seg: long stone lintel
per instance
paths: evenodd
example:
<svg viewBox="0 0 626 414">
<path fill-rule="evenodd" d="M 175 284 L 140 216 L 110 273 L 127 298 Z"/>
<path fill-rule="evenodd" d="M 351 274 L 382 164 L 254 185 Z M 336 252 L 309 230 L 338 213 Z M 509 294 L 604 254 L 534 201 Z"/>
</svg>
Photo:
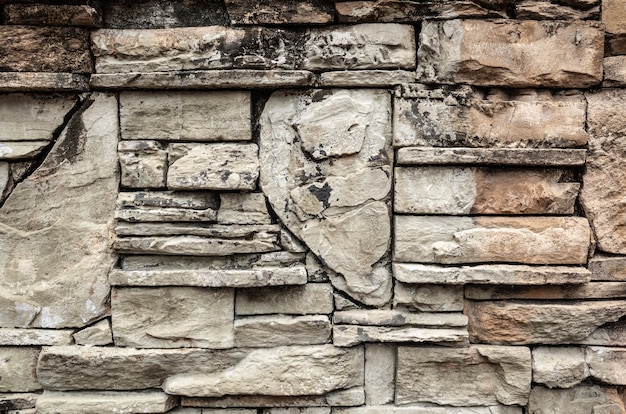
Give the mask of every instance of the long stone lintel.
<svg viewBox="0 0 626 414">
<path fill-rule="evenodd" d="M 89 90 L 88 77 L 80 74 L 64 73 L 34 72 L 5 72 L 0 74 L 0 92 L 84 92 Z"/>
</svg>

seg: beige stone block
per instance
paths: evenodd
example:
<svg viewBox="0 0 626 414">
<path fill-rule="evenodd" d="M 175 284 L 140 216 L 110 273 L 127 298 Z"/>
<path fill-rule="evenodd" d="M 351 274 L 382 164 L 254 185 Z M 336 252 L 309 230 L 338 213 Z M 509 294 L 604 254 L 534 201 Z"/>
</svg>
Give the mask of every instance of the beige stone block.
<svg viewBox="0 0 626 414">
<path fill-rule="evenodd" d="M 626 281 L 626 257 L 614 256 L 607 256 L 599 254 L 589 259 L 589 268 L 592 280 L 597 281 Z"/>
<path fill-rule="evenodd" d="M 247 289 L 238 291 L 236 300 L 235 311 L 236 315 L 288 314 L 302 315 L 311 314 L 329 314 L 333 312 L 333 290 L 331 285 L 327 283 L 307 283 L 306 285 L 290 287 L 277 287 L 258 289 Z"/>
<path fill-rule="evenodd" d="M 589 375 L 589 370 L 585 361 L 585 349 L 581 347 L 550 347 L 540 346 L 532 350 L 532 360 L 533 382 L 546 385 L 550 388 L 570 388 L 585 380 Z"/>
<path fill-rule="evenodd" d="M 37 364 L 37 360 L 41 349 L 37 347 L 15 346 L 0 346 L 0 392 L 31 392 L 41 390 L 41 386 L 38 380 L 36 372 Z"/>
<path fill-rule="evenodd" d="M 461 313 L 445 312 L 408 312 L 396 310 L 360 310 L 349 310 L 335 311 L 333 314 L 333 322 L 336 324 L 345 324 L 369 326 L 403 326 L 408 325 L 412 326 L 433 327 L 467 327 L 467 317 Z"/>
<path fill-rule="evenodd" d="M 0 75 L 0 92 L 85 92 L 89 90 L 89 78 L 85 75 L 66 73 L 28 72 L 2 72 Z"/>
<path fill-rule="evenodd" d="M 626 56 L 610 56 L 604 58 L 604 79 L 603 86 L 622 86 L 626 85 Z"/>
<path fill-rule="evenodd" d="M 606 32 L 610 34 L 626 34 L 626 6 L 621 0 L 602 0 L 602 22 L 605 26 Z"/>
<path fill-rule="evenodd" d="M 70 26 L 97 27 L 101 25 L 102 21 L 102 17 L 99 10 L 86 4 L 82 5 L 57 5 L 35 4 L 29 5 L 23 4 L 10 4 L 4 7 L 5 24 L 56 26 Z"/>
<path fill-rule="evenodd" d="M 398 308 L 422 311 L 427 312 L 449 312 L 462 311 L 463 307 L 463 287 L 459 286 L 435 285 L 431 284 L 423 285 L 418 285 L 406 284 L 398 282 L 394 288 L 394 307 Z"/>
<path fill-rule="evenodd" d="M 118 150 L 120 162 L 121 178 L 121 183 L 122 187 L 133 188 L 161 188 L 165 187 L 166 174 L 167 170 L 167 153 L 164 146 L 156 141 L 140 140 L 136 141 L 123 141 L 118 144 Z"/>
<path fill-rule="evenodd" d="M 330 342 L 332 326 L 327 315 L 320 315 L 290 316 L 274 315 L 266 316 L 262 315 L 236 319 L 234 324 L 235 344 L 239 347 L 269 347 L 289 345 L 315 345 Z"/>
<path fill-rule="evenodd" d="M 74 340 L 77 345 L 83 345 L 100 346 L 109 345 L 113 343 L 112 333 L 110 320 L 108 318 L 97 322 L 96 323 L 81 330 L 73 334 Z"/>
<path fill-rule="evenodd" d="M 118 220 L 135 223 L 183 222 L 215 222 L 217 218 L 217 212 L 219 203 L 217 195 L 210 192 L 160 191 L 120 192 L 117 198 L 115 216 Z M 149 228 L 149 226 L 133 226 L 119 222 L 116 228 L 117 235 L 143 235 L 139 232 L 139 228 Z M 151 234 L 165 234 L 163 233 L 147 233 Z"/>
<path fill-rule="evenodd" d="M 64 412 L 85 413 L 105 412 L 120 413 L 130 412 L 135 413 L 165 413 L 178 405 L 178 398 L 159 391 L 128 391 L 122 392 L 102 391 L 63 392 L 53 391 L 46 391 L 37 399 L 37 414 L 55 414 Z"/>
<path fill-rule="evenodd" d="M 626 350 L 623 348 L 615 348 L 591 346 L 586 348 L 586 361 L 589 367 L 589 373 L 591 377 L 604 383 L 618 385 L 626 385 L 626 373 L 623 368 L 626 361 Z"/>
<path fill-rule="evenodd" d="M 573 414 L 584 414 L 588 413 L 609 414 L 615 413 L 620 414 L 626 411 L 622 398 L 615 388 L 604 387 L 597 385 L 581 385 L 568 389 L 554 389 L 552 390 L 542 386 L 534 386 L 531 392 L 528 408 L 528 414 L 560 414 L 564 413 Z"/>
<path fill-rule="evenodd" d="M 38 329 L 26 329 L 0 328 L 0 346 L 30 346 L 53 345 L 68 345 L 72 343 L 72 338 L 73 330 L 65 329 L 52 330 Z"/>
<path fill-rule="evenodd" d="M 64 118 L 77 102 L 75 96 L 48 96 L 21 94 L 8 94 L 2 96 L 0 103 L 0 141 L 4 142 L 27 141 L 50 141 L 54 137 L 54 133 L 64 122 Z"/>
<path fill-rule="evenodd" d="M 256 224 L 271 224 L 272 220 L 267 208 L 265 196 L 261 193 L 222 193 L 220 196 L 220 206 L 218 212 L 217 222 L 220 224 L 239 224 L 243 225 Z"/>
<path fill-rule="evenodd" d="M 367 344 L 365 347 L 365 382 L 366 404 L 370 406 L 380 405 L 392 403 L 394 399 L 395 385 L 396 357 L 396 350 L 394 346 L 385 344 Z"/>
<path fill-rule="evenodd" d="M 446 328 L 402 327 L 367 326 L 351 325 L 334 325 L 333 330 L 333 344 L 337 346 L 348 347 L 364 343 L 402 343 L 425 344 L 436 344 L 448 346 L 465 346 L 469 345 L 467 328 Z"/>
</svg>

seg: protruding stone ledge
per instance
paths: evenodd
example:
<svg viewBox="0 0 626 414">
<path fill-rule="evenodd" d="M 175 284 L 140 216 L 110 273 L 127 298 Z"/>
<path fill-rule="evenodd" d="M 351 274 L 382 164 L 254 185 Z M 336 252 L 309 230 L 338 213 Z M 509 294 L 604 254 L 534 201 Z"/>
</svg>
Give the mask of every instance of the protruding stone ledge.
<svg viewBox="0 0 626 414">
<path fill-rule="evenodd" d="M 626 282 L 592 282 L 586 284 L 573 286 L 569 285 L 553 286 L 510 287 L 504 286 L 495 287 L 475 286 L 466 286 L 465 291 L 465 297 L 469 299 L 478 300 L 528 299 L 553 300 L 598 299 L 611 299 L 626 298 Z"/>
<path fill-rule="evenodd" d="M 449 406 L 417 405 L 412 404 L 409 406 L 401 407 L 390 405 L 357 407 L 351 408 L 337 408 L 333 410 L 333 414 L 452 414 L 523 414 L 523 408 L 519 406 L 506 406 L 502 405 L 492 406 L 473 406 L 469 407 Z"/>
<path fill-rule="evenodd" d="M 178 405 L 179 398 L 159 391 L 136 391 L 132 392 L 98 391 L 64 392 L 50 391 L 46 391 L 37 399 L 37 414 L 43 414 L 101 412 L 122 413 L 165 413 Z"/>
<path fill-rule="evenodd" d="M 441 313 L 419 312 L 405 312 L 393 310 L 349 310 L 347 311 L 338 311 L 333 314 L 333 322 L 336 324 L 345 324 L 369 326 L 399 326 L 410 325 L 428 327 L 466 327 L 468 322 L 466 316 L 460 313 Z"/>
<path fill-rule="evenodd" d="M 0 72 L 0 92 L 85 92 L 89 90 L 88 77 L 83 75 L 67 73 L 29 72 Z"/>
<path fill-rule="evenodd" d="M 328 317 L 323 315 L 286 316 L 282 315 L 262 315 L 234 319 L 234 333 L 235 347 L 270 347 L 290 345 L 311 345 L 324 344 L 330 341 L 332 326 Z"/>
<path fill-rule="evenodd" d="M 222 287 L 234 287 L 241 288 L 292 285 L 303 285 L 307 283 L 307 274 L 304 266 L 294 266 L 292 267 L 271 267 L 266 268 L 227 270 L 221 269 L 187 270 L 113 270 L 109 275 L 109 281 L 112 286 L 140 286 L 144 287 L 167 286 L 192 286 L 217 288 Z"/>
<path fill-rule="evenodd" d="M 72 335 L 75 330 L 67 329 L 60 329 L 56 330 L 48 329 L 24 329 L 0 328 L 0 346 L 14 345 L 25 346 L 58 345 L 68 345 L 72 343 Z"/>
<path fill-rule="evenodd" d="M 407 83 L 411 83 L 415 81 L 415 73 L 411 71 L 397 70 L 355 70 L 353 71 L 341 71 L 325 72 L 319 75 L 318 86 L 323 87 L 388 87 Z"/>
<path fill-rule="evenodd" d="M 405 147 L 397 150 L 396 162 L 400 165 L 462 165 L 469 164 L 478 165 L 523 166 L 568 167 L 577 167 L 585 165 L 586 149 L 543 149 L 521 148 L 468 148 L 414 147 Z"/>
<path fill-rule="evenodd" d="M 273 288 L 242 290 L 238 292 L 235 308 L 235 314 L 239 316 L 244 315 L 285 314 L 296 315 L 319 314 L 331 314 L 333 311 L 333 289 L 331 285 L 327 283 L 307 283 L 303 286 L 284 288 Z"/>
<path fill-rule="evenodd" d="M 44 148 L 50 145 L 50 141 L 24 141 L 18 142 L 12 141 L 0 142 L 0 160 L 13 160 L 34 159 L 42 152 Z"/>
<path fill-rule="evenodd" d="M 441 329 L 417 327 L 396 327 L 374 326 L 348 325 L 334 325 L 333 330 L 333 345 L 341 347 L 349 347 L 363 343 L 369 342 L 380 343 L 404 343 L 427 344 L 436 344 L 450 346 L 467 346 L 469 343 L 469 335 L 467 329 L 457 328 L 445 328 Z"/>
</svg>

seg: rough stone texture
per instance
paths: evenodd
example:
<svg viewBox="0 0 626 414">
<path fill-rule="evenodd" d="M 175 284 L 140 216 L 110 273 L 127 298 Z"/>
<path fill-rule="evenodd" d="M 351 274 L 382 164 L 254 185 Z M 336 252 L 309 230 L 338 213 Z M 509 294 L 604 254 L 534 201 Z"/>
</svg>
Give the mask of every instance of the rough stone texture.
<svg viewBox="0 0 626 414">
<path fill-rule="evenodd" d="M 116 147 L 118 134 L 117 121 L 117 103 L 114 96 L 94 93 L 72 118 L 41 166 L 15 188 L 0 210 L 0 265 L 0 273 L 4 274 L 0 281 L 0 327 L 43 327 L 47 328 L 80 327 L 98 319 L 107 312 L 109 289 L 107 274 L 115 260 L 109 245 L 115 196 L 118 186 Z M 37 209 L 23 208 L 36 205 Z"/>
<path fill-rule="evenodd" d="M 428 83 L 465 83 L 484 86 L 535 87 L 564 87 L 569 88 L 594 86 L 602 80 L 602 61 L 604 50 L 604 35 L 599 24 L 594 22 L 509 21 L 450 20 L 442 22 L 428 21 L 422 26 L 418 56 L 420 63 L 418 77 Z"/>
<path fill-rule="evenodd" d="M 282 25 L 287 24 L 304 24 L 308 25 L 333 23 L 334 13 L 331 3 L 321 0 L 301 0 L 297 1 L 287 0 L 255 0 L 252 2 L 243 2 L 239 0 L 226 0 L 225 5 L 232 25 L 239 25 L 243 24 L 250 25 L 278 24 Z"/>
<path fill-rule="evenodd" d="M 319 77 L 319 85 L 327 87 L 385 87 L 414 82 L 416 73 L 402 70 L 354 70 L 352 71 L 337 71 L 322 73 Z"/>
<path fill-rule="evenodd" d="M 524 408 L 517 406 L 506 406 L 502 405 L 492 406 L 457 407 L 445 406 L 435 406 L 428 404 L 421 406 L 411 404 L 411 406 L 401 407 L 391 405 L 377 406 L 369 406 L 350 408 L 335 409 L 332 413 L 339 414 L 522 414 Z"/>
<path fill-rule="evenodd" d="M 28 329 L 0 328 L 0 346 L 5 346 L 10 345 L 15 346 L 68 345 L 72 343 L 72 330 L 66 330 L 62 329 L 56 330 Z"/>
<path fill-rule="evenodd" d="M 422 284 L 418 285 L 411 285 L 398 282 L 394 288 L 394 297 L 393 302 L 395 308 L 407 309 L 431 312 L 451 312 L 463 310 L 463 287 L 459 286 L 433 285 L 435 284 L 427 285 Z"/>
<path fill-rule="evenodd" d="M 623 368 L 626 361 L 626 349 L 622 348 L 612 348 L 589 346 L 586 351 L 586 361 L 589 366 L 589 372 L 592 377 L 604 383 L 619 385 L 626 385 L 626 374 Z"/>
<path fill-rule="evenodd" d="M 346 311 L 335 311 L 333 315 L 333 320 L 335 324 L 348 324 L 370 326 L 403 326 L 408 325 L 428 327 L 463 327 L 467 326 L 467 317 L 459 313 L 449 313 L 406 312 L 395 310 L 348 310 Z"/>
<path fill-rule="evenodd" d="M 196 141 L 208 141 L 229 140 L 238 141 L 251 139 L 250 92 L 137 92 L 133 91 L 120 93 L 120 120 L 122 139 L 150 139 Z"/>
<path fill-rule="evenodd" d="M 104 319 L 73 334 L 74 340 L 77 345 L 83 345 L 100 346 L 109 345 L 113 343 L 111 324 L 109 319 Z"/>
<path fill-rule="evenodd" d="M 41 386 L 38 381 L 36 373 L 37 359 L 41 348 L 33 347 L 8 347 L 2 346 L 0 349 L 0 392 L 29 392 L 41 390 Z"/>
<path fill-rule="evenodd" d="M 626 34 L 626 8 L 622 1 L 616 0 L 602 0 L 602 22 L 605 26 L 605 29 L 607 33 L 614 35 Z"/>
<path fill-rule="evenodd" d="M 168 148 L 169 160 L 169 166 L 167 176 L 167 186 L 171 189 L 244 190 L 252 190 L 256 188 L 256 182 L 259 175 L 258 146 L 253 144 L 216 143 L 214 144 L 170 144 Z M 208 164 L 206 160 L 212 160 Z"/>
<path fill-rule="evenodd" d="M 29 393 L 4 393 L 0 395 L 0 410 L 7 410 L 9 414 L 13 414 L 28 413 L 25 410 L 32 408 L 34 409 L 39 394 Z M 10 410 L 23 410 L 25 411 L 21 411 L 16 412 Z"/>
<path fill-rule="evenodd" d="M 467 86 L 451 87 L 439 87 L 416 84 L 403 86 L 396 91 L 394 118 L 394 146 L 459 147 L 519 147 L 562 148 L 584 146 L 587 142 L 587 133 L 585 129 L 586 104 L 582 93 L 575 91 L 555 92 L 525 89 L 510 91 L 494 89 L 483 92 Z"/>
<path fill-rule="evenodd" d="M 603 86 L 626 86 L 626 56 L 613 56 L 611 57 L 606 57 L 604 60 L 604 79 Z"/>
<path fill-rule="evenodd" d="M 449 346 L 467 346 L 469 342 L 467 329 L 461 328 L 448 328 L 440 329 L 416 327 L 393 327 L 371 326 L 345 325 L 334 325 L 333 330 L 333 344 L 337 346 L 350 347 L 359 344 L 369 342 L 396 343 L 433 344 L 437 344 Z"/>
<path fill-rule="evenodd" d="M 83 29 L 68 27 L 46 27 L 8 26 L 0 26 L 0 37 L 4 40 L 0 46 L 0 71 L 7 72 L 55 72 L 88 73 L 94 71 L 89 50 L 89 33 Z"/>
<path fill-rule="evenodd" d="M 545 286 L 534 286 L 514 287 L 504 286 L 496 287 L 474 286 L 466 286 L 465 291 L 465 297 L 469 299 L 480 300 L 523 299 L 557 300 L 566 299 L 572 300 L 577 299 L 607 299 L 626 298 L 626 283 L 622 282 L 592 282 L 587 284 L 577 285 Z"/>
<path fill-rule="evenodd" d="M 364 373 L 365 383 L 366 405 L 379 405 L 392 403 L 394 399 L 396 362 L 396 351 L 395 347 L 385 344 L 367 344 L 365 347 L 365 369 Z"/>
<path fill-rule="evenodd" d="M 623 205 L 623 200 L 626 193 L 626 178 L 624 178 L 624 157 L 626 157 L 626 142 L 621 138 L 626 131 L 626 118 L 620 108 L 626 101 L 626 90 L 609 89 L 586 94 L 588 102 L 588 123 L 590 136 L 586 170 L 583 176 L 583 189 L 581 193 L 581 202 L 593 229 L 599 249 L 606 252 L 622 254 L 626 253 L 626 236 L 624 232 L 626 220 L 626 210 Z"/>
<path fill-rule="evenodd" d="M 531 387 L 531 356 L 529 348 L 517 347 L 472 346 L 466 349 L 424 348 L 416 348 L 398 347 L 398 365 L 396 377 L 396 393 L 395 402 L 400 405 L 424 402 L 455 406 L 480 405 L 526 405 Z M 414 375 L 417 371 L 421 375 Z"/>
<path fill-rule="evenodd" d="M 595 330 L 588 336 L 585 339 L 575 342 L 579 344 L 605 346 L 626 346 L 626 318 L 622 317 L 616 322 L 604 324 Z"/>
<path fill-rule="evenodd" d="M 137 413 L 165 413 L 178 405 L 178 398 L 158 391 L 134 392 L 91 391 L 85 392 L 67 392 L 45 391 L 37 400 L 37 413 L 42 414 L 73 413 L 92 413 L 99 412 L 124 413 L 128 412 Z"/>
<path fill-rule="evenodd" d="M 149 29 L 188 26 L 202 26 L 221 25 L 227 23 L 227 14 L 222 2 L 215 0 L 173 0 L 164 5 L 161 1 L 149 0 L 137 0 L 130 3 L 123 0 L 108 0 L 102 3 L 104 14 L 104 25 L 109 28 L 120 29 L 128 28 Z"/>
<path fill-rule="evenodd" d="M 600 414 L 621 414 L 625 412 L 624 404 L 615 388 L 606 388 L 596 385 L 582 385 L 569 389 L 556 389 L 552 390 L 542 386 L 534 386 L 531 392 L 528 409 L 528 414 L 560 414 L 564 413 L 573 414 L 585 414 L 589 413 Z"/>
<path fill-rule="evenodd" d="M 419 214 L 449 214 L 456 215 L 481 214 L 573 214 L 580 183 L 562 182 L 567 179 L 567 172 L 555 170 L 537 170 L 493 169 L 470 167 L 407 167 L 394 169 L 394 211 L 398 213 Z"/>
<path fill-rule="evenodd" d="M 267 208 L 265 196 L 261 193 L 224 193 L 220 195 L 220 206 L 218 212 L 217 222 L 220 224 L 237 224 L 241 225 L 262 224 L 271 224 L 272 220 Z"/>
<path fill-rule="evenodd" d="M 562 301 L 557 303 L 543 302 L 483 302 L 467 301 L 465 313 L 469 316 L 470 341 L 474 342 L 500 344 L 561 344 L 584 340 L 597 328 L 606 323 L 616 321 L 626 314 L 625 301 L 604 301 L 574 302 Z"/>
<path fill-rule="evenodd" d="M 0 199 L 4 199 L 5 190 L 9 190 L 9 185 L 11 178 L 10 164 L 6 162 L 0 162 Z"/>
<path fill-rule="evenodd" d="M 326 315 L 284 316 L 273 315 L 271 316 L 255 316 L 237 319 L 234 324 L 235 336 L 235 345 L 239 347 L 270 347 L 288 345 L 314 345 L 328 343 L 330 339 L 332 326 Z"/>
<path fill-rule="evenodd" d="M 238 291 L 235 308 L 235 314 L 240 315 L 283 314 L 305 315 L 310 314 L 329 314 L 333 312 L 333 302 L 332 287 L 326 283 L 307 283 L 306 285 L 294 287 L 268 288 L 262 289 L 248 289 Z"/>
<path fill-rule="evenodd" d="M 294 346 L 252 350 L 234 366 L 226 370 L 209 375 L 203 374 L 181 374 L 170 377 L 163 383 L 163 390 L 169 394 L 197 397 L 215 397 L 233 394 L 248 395 L 294 396 L 303 395 L 319 395 L 338 389 L 362 385 L 364 380 L 363 363 L 364 353 L 362 348 L 338 348 L 331 345 L 318 345 L 303 347 Z"/>
<path fill-rule="evenodd" d="M 217 218 L 217 211 L 219 202 L 216 194 L 207 192 L 184 192 L 141 191 L 137 192 L 120 192 L 117 197 L 115 215 L 117 219 L 133 223 L 144 222 L 215 222 Z M 130 230 L 126 232 L 124 224 L 118 222 L 116 232 L 120 235 L 133 235 L 144 234 L 145 232 L 134 231 Z"/>
<path fill-rule="evenodd" d="M 233 325 L 234 289 L 209 289 L 194 287 L 161 287 L 159 288 L 117 288 L 113 290 L 111 298 L 113 338 L 116 345 L 139 348 L 170 348 L 191 347 L 220 349 L 233 347 L 234 343 Z"/>
<path fill-rule="evenodd" d="M 63 125 L 65 117 L 75 105 L 77 101 L 74 96 L 50 96 L 19 94 L 2 95 L 0 102 L 0 141 L 48 141 L 53 139 L 56 130 Z"/>
<path fill-rule="evenodd" d="M 612 256 L 596 255 L 589 260 L 589 269 L 591 272 L 591 278 L 595 281 L 626 281 L 626 257 Z"/>
<path fill-rule="evenodd" d="M 468 283 L 477 284 L 504 285 L 557 285 L 580 284 L 590 282 L 591 274 L 585 267 L 545 266 L 540 267 L 520 265 L 486 265 L 451 267 L 404 263 L 393 263 L 393 269 L 394 277 L 401 282 L 410 283 L 437 283 L 449 285 L 464 284 Z"/>
<path fill-rule="evenodd" d="M 597 5 L 587 8 L 581 9 L 562 4 L 556 4 L 549 1 L 523 0 L 515 3 L 515 8 L 516 18 L 520 19 L 543 20 L 578 20 L 597 19 L 600 15 L 600 7 Z M 562 3 L 567 3 L 567 1 L 562 1 Z"/>
<path fill-rule="evenodd" d="M 533 382 L 543 384 L 551 388 L 570 388 L 578 384 L 584 380 L 589 376 L 589 370 L 585 361 L 585 352 L 584 348 L 578 347 L 549 347 L 541 346 L 532 350 L 532 360 Z"/>
<path fill-rule="evenodd" d="M 26 141 L 22 142 L 0 142 L 0 159 L 11 160 L 32 159 L 37 157 L 44 149 L 46 147 L 50 145 L 50 141 Z"/>
<path fill-rule="evenodd" d="M 99 27 L 102 22 L 102 17 L 99 10 L 86 4 L 80 5 L 55 5 L 35 4 L 31 5 L 15 4 L 10 4 L 4 7 L 4 14 L 5 24 L 30 25 L 55 26 L 70 26 Z"/>
<path fill-rule="evenodd" d="M 457 263 L 500 262 L 536 264 L 582 264 L 586 262 L 590 238 L 589 224 L 586 219 L 578 217 L 530 217 L 526 218 L 510 217 L 446 217 L 424 216 L 395 216 L 395 235 L 394 256 L 397 261 L 452 264 Z"/>
<path fill-rule="evenodd" d="M 367 304 L 383 304 L 389 301 L 391 294 L 391 276 L 385 267 L 375 265 L 387 252 L 390 235 L 389 209 L 384 201 L 391 189 L 390 168 L 392 154 L 389 146 L 390 126 L 390 101 L 385 91 L 345 90 L 341 91 L 282 92 L 274 93 L 265 106 L 261 119 L 260 159 L 262 167 L 260 185 L 277 215 L 292 233 L 301 240 L 330 268 L 343 276 L 346 281 L 332 282 L 341 290 Z M 318 161 L 307 158 L 307 147 L 311 152 Z M 327 147 L 334 156 L 325 155 Z"/>
<path fill-rule="evenodd" d="M 118 144 L 118 150 L 120 162 L 121 178 L 121 183 L 122 187 L 133 188 L 161 188 L 165 187 L 167 164 L 167 153 L 164 146 L 157 141 L 139 140 L 137 141 L 123 141 Z"/>
<path fill-rule="evenodd" d="M 0 75 L 0 92 L 24 92 L 28 91 L 35 92 L 86 92 L 89 88 L 88 78 L 84 75 L 65 73 L 43 73 L 21 72 L 2 72 Z"/>
</svg>

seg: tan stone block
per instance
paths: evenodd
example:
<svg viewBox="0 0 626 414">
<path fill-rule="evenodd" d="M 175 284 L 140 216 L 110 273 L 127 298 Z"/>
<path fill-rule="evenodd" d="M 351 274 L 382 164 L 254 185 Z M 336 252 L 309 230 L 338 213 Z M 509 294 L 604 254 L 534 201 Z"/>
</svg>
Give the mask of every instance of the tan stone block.
<svg viewBox="0 0 626 414">
<path fill-rule="evenodd" d="M 604 383 L 619 385 L 626 385 L 626 374 L 623 368 L 626 361 L 626 350 L 623 348 L 615 348 L 591 346 L 586 348 L 586 361 L 589 367 L 589 373 L 591 377 Z"/>
<path fill-rule="evenodd" d="M 595 281 L 626 281 L 626 257 L 614 256 L 607 256 L 599 254 L 601 255 L 596 255 L 589 260 L 589 269 L 591 272 L 591 278 Z"/>
<path fill-rule="evenodd" d="M 593 282 L 579 285 L 541 286 L 532 286 L 516 287 L 502 286 L 498 287 L 482 286 L 465 286 L 465 297 L 469 299 L 480 300 L 525 299 L 558 300 L 564 299 L 568 300 L 581 299 L 609 299 L 626 298 L 626 282 Z"/>
<path fill-rule="evenodd" d="M 5 24 L 56 26 L 70 26 L 99 27 L 102 22 L 102 17 L 99 10 L 86 4 L 82 5 L 52 5 L 40 4 L 25 5 L 19 4 L 10 4 L 4 7 Z"/>
<path fill-rule="evenodd" d="M 441 329 L 418 327 L 395 327 L 373 326 L 345 325 L 334 325 L 333 330 L 333 343 L 335 346 L 348 347 L 364 343 L 402 343 L 425 344 L 437 344 L 447 346 L 465 346 L 469 345 L 467 328 L 445 328 Z"/>
<path fill-rule="evenodd" d="M 327 315 L 316 315 L 294 316 L 270 315 L 272 316 L 255 316 L 236 319 L 234 324 L 235 340 L 235 345 L 239 347 L 269 347 L 289 345 L 315 345 L 330 342 L 332 326 Z"/>
<path fill-rule="evenodd" d="M 395 387 L 396 355 L 396 349 L 393 345 L 383 344 L 367 344 L 365 347 L 365 379 L 366 405 L 379 405 L 392 403 L 394 399 Z"/>
<path fill-rule="evenodd" d="M 447 312 L 462 311 L 463 307 L 463 286 L 457 286 L 437 285 L 433 284 L 419 285 L 406 284 L 398 282 L 394 288 L 394 307 L 404 309 L 417 310 L 427 312 Z"/>
<path fill-rule="evenodd" d="M 36 347 L 29 347 L 21 346 L 17 347 L 11 346 L 0 346 L 0 392 L 29 392 L 41 390 L 36 373 L 37 361 L 40 352 L 40 348 Z"/>
<path fill-rule="evenodd" d="M 532 360 L 533 382 L 546 385 L 550 388 L 570 388 L 585 380 L 589 375 L 589 370 L 585 361 L 585 349 L 581 347 L 550 347 L 540 346 L 532 350 Z"/>
<path fill-rule="evenodd" d="M 161 188 L 165 187 L 166 174 L 167 168 L 167 153 L 163 145 L 155 141 L 144 141 L 123 141 L 118 144 L 118 152 L 120 161 L 121 179 L 121 183 L 122 187 L 133 188 Z"/>
<path fill-rule="evenodd" d="M 55 414 L 63 412 L 70 413 L 106 412 L 121 413 L 127 412 L 138 413 L 165 413 L 178 405 L 178 398 L 159 391 L 127 391 L 123 392 L 103 391 L 64 392 L 50 391 L 45 391 L 37 400 L 37 413 L 44 414 Z"/>
<path fill-rule="evenodd" d="M 97 322 L 96 323 L 81 330 L 73 334 L 74 340 L 77 345 L 83 345 L 100 346 L 109 345 L 113 343 L 112 333 L 110 320 L 108 318 Z"/>
<path fill-rule="evenodd" d="M 0 346 L 15 346 L 68 345 L 72 343 L 72 336 L 73 330 L 65 329 L 52 330 L 36 329 L 24 329 L 0 328 Z"/>
<path fill-rule="evenodd" d="M 0 75 L 0 92 L 85 92 L 89 90 L 89 78 L 83 75 L 66 73 L 47 73 L 25 72 L 2 72 Z"/>
<path fill-rule="evenodd" d="M 588 413 L 609 414 L 615 413 L 620 414 L 626 412 L 621 396 L 615 388 L 604 387 L 597 385 L 580 385 L 569 389 L 556 389 L 552 390 L 542 386 L 534 386 L 531 392 L 528 408 L 528 414 L 560 414 L 564 413 L 573 414 L 584 414 Z"/>
<path fill-rule="evenodd" d="M 605 26 L 606 32 L 610 34 L 626 34 L 626 4 L 620 0 L 602 0 L 602 22 Z"/>
<path fill-rule="evenodd" d="M 238 291 L 236 300 L 235 311 L 236 315 L 286 314 L 294 314 L 298 315 L 315 314 L 329 314 L 333 312 L 333 290 L 331 285 L 327 283 L 307 283 L 306 285 L 294 287 L 281 287 L 258 289 L 247 289 Z"/>
<path fill-rule="evenodd" d="M 220 224 L 240 224 L 244 225 L 255 224 L 271 224 L 272 220 L 267 208 L 265 196 L 261 193 L 222 193 L 220 196 L 220 206 L 218 212 L 217 222 Z"/>
<path fill-rule="evenodd" d="M 604 79 L 603 86 L 622 86 L 626 85 L 626 56 L 610 56 L 604 58 Z"/>
</svg>

